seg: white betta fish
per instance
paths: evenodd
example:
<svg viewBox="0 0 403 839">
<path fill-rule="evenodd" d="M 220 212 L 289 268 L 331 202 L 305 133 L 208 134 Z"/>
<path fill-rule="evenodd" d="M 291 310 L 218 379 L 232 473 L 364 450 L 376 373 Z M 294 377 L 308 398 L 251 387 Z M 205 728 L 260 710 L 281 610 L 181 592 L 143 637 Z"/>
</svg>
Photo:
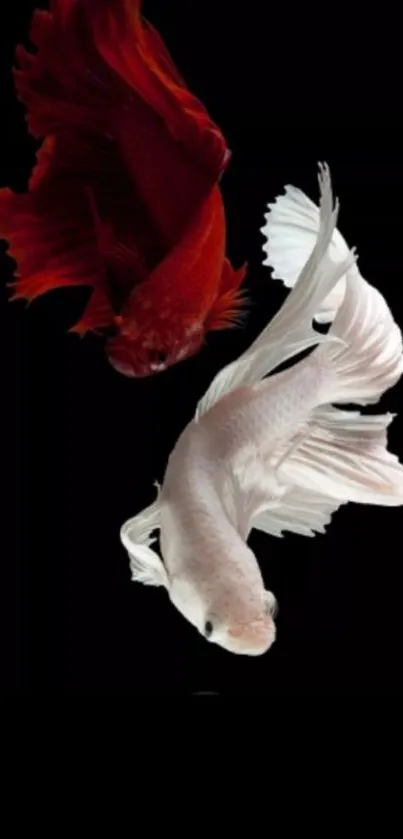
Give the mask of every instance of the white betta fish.
<svg viewBox="0 0 403 839">
<path fill-rule="evenodd" d="M 258 563 L 246 541 L 253 527 L 277 537 L 288 531 L 307 536 L 323 533 L 335 510 L 347 502 L 392 506 L 403 505 L 403 467 L 387 449 L 387 429 L 394 415 L 363 416 L 360 412 L 333 408 L 332 403 L 376 404 L 384 392 L 397 382 L 403 371 L 402 336 L 382 295 L 361 277 L 354 255 L 336 229 L 338 206 L 334 208 L 329 170 L 324 165 L 319 171 L 320 211 L 303 194 L 291 188 L 271 207 L 264 230 L 269 237 L 268 262 L 292 289 L 280 310 L 248 350 L 216 376 L 169 458 L 163 484 L 154 503 L 124 524 L 120 537 L 129 554 L 133 579 L 151 585 L 165 586 L 173 604 L 205 637 L 231 652 L 252 655 L 263 654 L 275 640 L 275 596 L 265 589 Z M 311 347 L 313 352 L 284 371 L 273 372 L 282 362 Z M 321 320 L 334 320 L 327 336 L 316 332 L 312 323 L 317 314 Z M 151 547 L 159 529 L 162 559 Z"/>
</svg>

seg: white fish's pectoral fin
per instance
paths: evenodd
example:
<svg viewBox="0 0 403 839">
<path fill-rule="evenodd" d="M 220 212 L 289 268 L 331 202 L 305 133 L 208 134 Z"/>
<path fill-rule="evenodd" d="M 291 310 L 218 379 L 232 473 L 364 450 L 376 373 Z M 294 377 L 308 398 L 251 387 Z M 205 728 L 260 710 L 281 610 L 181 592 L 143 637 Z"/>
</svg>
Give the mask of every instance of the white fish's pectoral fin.
<svg viewBox="0 0 403 839">
<path fill-rule="evenodd" d="M 330 259 L 328 252 L 336 227 L 338 212 L 338 203 L 334 208 L 330 174 L 327 166 L 321 166 L 319 171 L 320 199 L 319 224 L 316 237 L 312 241 L 312 250 L 308 254 L 306 260 L 301 259 L 301 268 L 296 282 L 282 306 L 265 329 L 239 359 L 227 366 L 217 374 L 204 396 L 198 403 L 196 414 L 196 421 L 226 394 L 241 386 L 251 386 L 262 379 L 287 360 L 317 344 L 334 341 L 336 336 L 322 335 L 314 330 L 312 322 L 323 301 L 355 262 L 355 254 L 349 250 L 344 261 L 335 262 Z"/>
<path fill-rule="evenodd" d="M 273 536 L 282 538 L 285 531 L 305 536 L 312 537 L 318 533 L 325 534 L 325 527 L 330 523 L 333 513 L 344 503 L 319 493 L 305 490 L 297 487 L 291 487 L 276 504 L 270 504 L 251 519 L 250 524 L 251 529 L 255 528 Z"/>
<path fill-rule="evenodd" d="M 164 565 L 158 554 L 151 549 L 140 545 L 133 545 L 128 552 L 133 582 L 139 582 L 145 585 L 169 588 L 169 582 L 167 573 Z"/>
<path fill-rule="evenodd" d="M 155 540 L 155 532 L 160 526 L 160 511 L 159 498 L 137 515 L 125 522 L 120 531 L 120 539 L 129 556 L 131 572 L 133 581 L 141 582 L 146 585 L 169 587 L 169 581 L 166 569 L 159 555 L 150 547 Z"/>
</svg>

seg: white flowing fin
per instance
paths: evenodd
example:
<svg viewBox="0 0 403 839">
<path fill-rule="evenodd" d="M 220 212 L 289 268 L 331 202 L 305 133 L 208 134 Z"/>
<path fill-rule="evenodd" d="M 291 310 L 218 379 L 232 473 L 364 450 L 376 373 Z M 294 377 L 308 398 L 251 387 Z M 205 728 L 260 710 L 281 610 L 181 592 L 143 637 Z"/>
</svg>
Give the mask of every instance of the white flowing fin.
<svg viewBox="0 0 403 839">
<path fill-rule="evenodd" d="M 325 534 L 325 528 L 331 522 L 332 514 L 344 503 L 333 498 L 327 497 L 322 494 L 297 487 L 291 487 L 276 505 L 268 505 L 267 509 L 262 509 L 250 519 L 250 529 L 257 529 L 276 537 L 282 538 L 285 531 L 313 538 L 318 533 Z"/>
<path fill-rule="evenodd" d="M 272 278 L 281 280 L 287 288 L 293 288 L 297 281 L 303 266 L 312 251 L 319 231 L 320 221 L 319 209 L 299 188 L 287 185 L 284 194 L 277 197 L 274 202 L 268 205 L 268 212 L 265 216 L 265 224 L 260 230 L 266 238 L 263 248 L 266 256 L 262 263 L 272 268 Z M 345 289 L 345 275 L 324 300 L 315 315 L 315 321 L 322 323 L 331 322 L 343 300 Z M 349 253 L 348 244 L 336 228 L 333 233 L 329 249 L 329 257 L 336 263 L 344 262 Z"/>
<path fill-rule="evenodd" d="M 283 537 L 285 531 L 313 538 L 318 533 L 324 533 L 334 514 L 342 505 L 351 502 L 388 506 L 403 506 L 403 468 L 396 457 L 387 451 L 387 429 L 395 415 L 390 413 L 381 415 L 365 416 L 358 412 L 329 408 L 317 410 L 313 419 L 315 424 L 310 435 L 303 437 L 301 445 L 292 451 L 289 461 L 279 458 L 282 464 L 277 473 L 279 480 L 290 482 L 290 488 L 274 503 L 269 487 L 267 506 L 261 505 L 256 513 L 250 517 L 248 530 L 257 529 L 276 537 Z"/>
<path fill-rule="evenodd" d="M 321 404 L 312 414 L 310 432 L 277 469 L 280 478 L 288 483 L 345 501 L 388 506 L 403 506 L 403 467 L 395 456 L 388 452 L 386 430 L 392 418 L 391 414 L 375 417 L 363 416 L 356 412 L 338 411 L 330 403 L 354 403 L 363 405 L 376 403 L 387 390 L 396 384 L 403 372 L 403 348 L 402 335 L 383 296 L 355 271 L 347 273 L 345 296 L 329 332 L 343 340 L 344 346 L 328 345 L 319 346 L 305 363 L 315 365 L 326 374 Z"/>
<path fill-rule="evenodd" d="M 353 403 L 362 405 L 376 404 L 384 393 L 398 382 L 403 372 L 403 349 L 402 334 L 382 294 L 362 278 L 358 271 L 347 272 L 345 297 L 328 334 L 341 339 L 342 343 L 318 347 L 311 359 L 325 365 L 328 372 L 322 403 Z"/>
<path fill-rule="evenodd" d="M 169 587 L 169 579 L 164 565 L 158 554 L 150 547 L 156 539 L 155 532 L 160 526 L 160 509 L 159 496 L 154 502 L 138 514 L 125 522 L 120 531 L 120 539 L 129 556 L 132 575 L 132 580 L 147 585 Z"/>
<path fill-rule="evenodd" d="M 217 374 L 206 393 L 197 406 L 196 415 L 197 420 L 226 394 L 240 386 L 254 384 L 266 376 L 286 360 L 319 343 L 340 342 L 338 337 L 321 335 L 312 328 L 312 320 L 321 302 L 336 285 L 339 280 L 355 262 L 354 252 L 350 252 L 345 262 L 336 264 L 329 259 L 327 252 L 337 221 L 338 203 L 333 210 L 333 201 L 330 174 L 326 166 L 320 166 L 319 183 L 321 192 L 320 211 L 320 225 L 316 243 L 311 254 L 301 272 L 297 282 L 279 311 L 245 353 L 236 361 L 227 366 Z"/>
<path fill-rule="evenodd" d="M 387 506 L 403 506 L 403 467 L 398 458 L 387 450 L 387 428 L 395 415 L 362 416 L 359 412 L 340 411 L 330 407 L 313 413 L 311 432 L 281 465 L 278 471 L 278 478 L 305 491 L 321 493 L 342 503 L 351 502 Z"/>
</svg>

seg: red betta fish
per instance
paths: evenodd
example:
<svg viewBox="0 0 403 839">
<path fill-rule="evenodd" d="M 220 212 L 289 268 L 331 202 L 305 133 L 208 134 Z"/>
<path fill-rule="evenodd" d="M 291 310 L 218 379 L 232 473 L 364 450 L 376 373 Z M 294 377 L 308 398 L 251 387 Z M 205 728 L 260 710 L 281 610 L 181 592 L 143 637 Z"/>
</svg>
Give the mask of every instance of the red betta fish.
<svg viewBox="0 0 403 839">
<path fill-rule="evenodd" d="M 245 275 L 245 267 L 235 271 L 225 255 L 226 226 L 223 202 L 218 184 L 230 155 L 224 138 L 202 105 L 186 87 L 157 31 L 140 16 L 141 0 L 52 0 L 49 11 L 34 12 L 30 38 L 37 49 L 34 55 L 19 47 L 14 75 L 18 99 L 26 106 L 28 127 L 32 136 L 43 141 L 25 194 L 16 194 L 8 189 L 0 189 L 0 236 L 9 243 L 9 252 L 17 264 L 13 298 L 31 300 L 51 290 L 69 286 L 90 286 L 91 294 L 81 318 L 72 330 L 80 334 L 105 330 L 107 355 L 114 368 L 129 376 L 148 376 L 198 352 L 207 331 L 231 326 L 242 304 L 239 289 Z"/>
</svg>

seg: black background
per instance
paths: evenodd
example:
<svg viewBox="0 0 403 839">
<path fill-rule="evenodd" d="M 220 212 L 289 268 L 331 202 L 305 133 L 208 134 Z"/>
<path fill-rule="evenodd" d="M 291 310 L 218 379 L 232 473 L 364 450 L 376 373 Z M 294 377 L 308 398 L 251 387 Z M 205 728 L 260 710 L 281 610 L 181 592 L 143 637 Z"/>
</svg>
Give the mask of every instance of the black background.
<svg viewBox="0 0 403 839">
<path fill-rule="evenodd" d="M 241 352 L 277 309 L 285 294 L 262 265 L 262 224 L 266 205 L 290 182 L 317 198 L 316 161 L 328 161 L 341 205 L 340 226 L 350 245 L 358 245 L 362 273 L 384 293 L 398 322 L 403 326 L 402 192 L 403 176 L 400 76 L 392 35 L 397 23 L 386 14 L 372 19 L 368 9 L 354 21 L 339 7 L 322 16 L 305 4 L 298 16 L 290 5 L 280 11 L 255 0 L 239 5 L 223 0 L 148 0 L 143 12 L 161 32 L 184 77 L 225 133 L 234 156 L 221 184 L 228 216 L 228 253 L 236 265 L 249 261 L 248 287 L 254 299 L 246 328 L 214 334 L 197 357 L 155 378 L 135 382 L 118 375 L 105 361 L 102 340 L 65 334 L 80 313 L 87 293 L 75 290 L 56 291 L 25 309 L 23 303 L 7 303 L 12 267 L 1 244 L 1 332 L 3 533 L 0 569 L 3 629 L 0 683 L 2 692 L 13 694 L 177 695 L 209 690 L 227 694 L 309 695 L 400 694 L 402 683 L 402 510 L 349 505 L 336 514 L 327 534 L 311 540 L 289 535 L 281 541 L 253 533 L 252 541 L 268 587 L 276 593 L 280 606 L 277 643 L 267 655 L 256 660 L 234 656 L 204 642 L 174 609 L 164 592 L 131 584 L 127 558 L 119 540 L 119 526 L 154 498 L 153 482 L 162 477 L 167 457 L 215 372 Z M 34 161 L 34 146 L 26 132 L 23 111 L 14 98 L 10 73 L 15 43 L 26 42 L 32 9 L 43 4 L 14 0 L 1 24 L 0 184 L 23 190 Z M 390 449 L 403 456 L 403 410 L 390 429 Z M 382 401 L 381 410 L 400 410 L 403 391 L 401 383 Z"/>
</svg>

